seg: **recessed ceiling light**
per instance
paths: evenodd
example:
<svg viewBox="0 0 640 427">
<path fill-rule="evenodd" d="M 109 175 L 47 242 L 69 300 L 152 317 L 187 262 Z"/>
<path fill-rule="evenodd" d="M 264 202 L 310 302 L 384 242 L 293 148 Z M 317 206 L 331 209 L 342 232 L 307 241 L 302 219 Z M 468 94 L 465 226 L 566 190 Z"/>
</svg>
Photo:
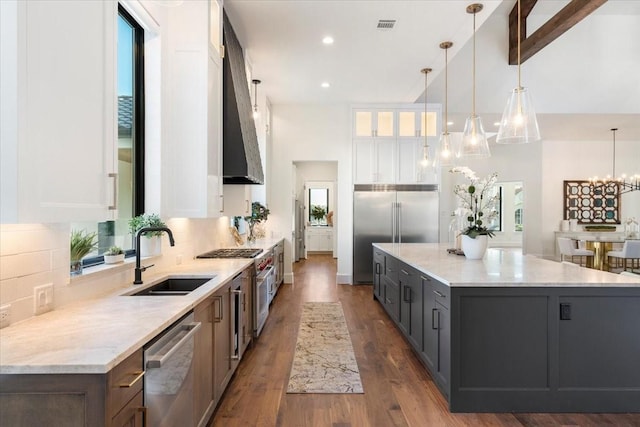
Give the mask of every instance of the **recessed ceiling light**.
<svg viewBox="0 0 640 427">
<path fill-rule="evenodd" d="M 494 122 L 494 124 L 493 122 L 494 126 L 500 126 L 500 122 Z"/>
<path fill-rule="evenodd" d="M 448 121 L 447 124 L 449 126 L 453 125 L 455 123 L 452 121 Z"/>
<path fill-rule="evenodd" d="M 330 87 L 330 83 L 326 82 L 322 82 L 324 83 L 321 83 L 321 87 L 324 88 L 328 88 Z"/>
<path fill-rule="evenodd" d="M 334 43 L 334 41 L 333 37 L 329 36 L 327 36 L 322 39 L 323 44 L 328 45 L 330 45 Z"/>
</svg>

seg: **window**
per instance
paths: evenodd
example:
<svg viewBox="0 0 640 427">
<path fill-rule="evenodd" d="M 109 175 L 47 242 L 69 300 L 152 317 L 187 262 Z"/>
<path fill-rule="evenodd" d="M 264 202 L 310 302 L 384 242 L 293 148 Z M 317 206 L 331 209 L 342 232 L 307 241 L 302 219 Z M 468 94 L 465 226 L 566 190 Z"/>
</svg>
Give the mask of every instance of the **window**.
<svg viewBox="0 0 640 427">
<path fill-rule="evenodd" d="M 493 190 L 498 193 L 498 200 L 495 206 L 496 214 L 487 224 L 487 228 L 492 231 L 496 232 L 502 231 L 502 223 L 503 201 L 503 185 L 496 185 Z M 488 196 L 493 197 L 493 193 Z"/>
<path fill-rule="evenodd" d="M 327 226 L 327 215 L 329 211 L 329 188 L 309 188 L 309 221 L 311 225 L 320 226 Z"/>
<path fill-rule="evenodd" d="M 98 250 L 82 261 L 85 266 L 103 263 L 102 254 L 110 247 L 116 245 L 126 250 L 128 256 L 133 254 L 133 239 L 129 233 L 128 224 L 129 219 L 144 212 L 144 156 L 145 118 L 144 61 L 144 30 L 122 6 L 118 4 L 117 37 L 117 100 L 118 112 L 117 155 L 118 184 L 117 195 L 118 219 L 97 223 L 80 223 L 71 225 L 71 229 L 84 229 L 91 232 L 96 232 L 98 236 Z"/>
</svg>

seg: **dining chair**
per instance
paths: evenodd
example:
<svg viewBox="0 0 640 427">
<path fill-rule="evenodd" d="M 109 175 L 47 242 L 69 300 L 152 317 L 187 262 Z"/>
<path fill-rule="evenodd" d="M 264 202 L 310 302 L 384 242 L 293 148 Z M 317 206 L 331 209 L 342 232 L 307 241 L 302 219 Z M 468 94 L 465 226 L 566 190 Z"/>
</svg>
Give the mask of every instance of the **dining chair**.
<svg viewBox="0 0 640 427">
<path fill-rule="evenodd" d="M 557 240 L 561 255 L 561 261 L 565 261 L 565 257 L 570 257 L 572 263 L 575 257 L 579 257 L 579 261 L 578 264 L 583 265 L 582 263 L 583 257 L 586 265 L 586 258 L 594 256 L 594 251 L 586 249 L 580 249 L 576 247 L 576 243 L 573 239 L 560 237 Z"/>
<path fill-rule="evenodd" d="M 609 258 L 614 258 L 622 260 L 622 266 L 625 271 L 629 266 L 629 259 L 631 262 L 631 269 L 635 268 L 637 264 L 640 265 L 640 240 L 626 240 L 621 250 L 619 251 L 608 251 L 606 255 L 608 259 Z"/>
</svg>

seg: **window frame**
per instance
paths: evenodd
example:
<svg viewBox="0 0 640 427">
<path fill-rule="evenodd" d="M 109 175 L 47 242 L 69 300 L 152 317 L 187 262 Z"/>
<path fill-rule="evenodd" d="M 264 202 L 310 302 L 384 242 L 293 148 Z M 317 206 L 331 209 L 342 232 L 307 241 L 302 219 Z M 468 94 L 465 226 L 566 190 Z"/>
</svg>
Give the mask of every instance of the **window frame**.
<svg viewBox="0 0 640 427">
<path fill-rule="evenodd" d="M 118 15 L 122 17 L 132 28 L 134 33 L 133 88 L 134 113 L 133 115 L 134 123 L 132 127 L 132 135 L 133 143 L 132 148 L 134 173 L 133 178 L 133 197 L 132 204 L 134 217 L 144 213 L 145 189 L 145 94 L 144 76 L 145 74 L 144 63 L 144 29 L 120 3 L 118 5 Z"/>
</svg>

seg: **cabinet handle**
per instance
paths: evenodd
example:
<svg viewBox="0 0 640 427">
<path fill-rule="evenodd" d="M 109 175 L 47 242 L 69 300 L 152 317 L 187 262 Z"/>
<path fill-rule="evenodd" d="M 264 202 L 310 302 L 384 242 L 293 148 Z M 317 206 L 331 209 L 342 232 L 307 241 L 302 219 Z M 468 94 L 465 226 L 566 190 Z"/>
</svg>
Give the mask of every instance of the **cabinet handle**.
<svg viewBox="0 0 640 427">
<path fill-rule="evenodd" d="M 146 427 L 147 423 L 147 408 L 144 406 L 140 407 L 138 407 L 137 406 L 136 411 L 141 412 L 143 417 L 143 421 L 142 426 L 145 427 Z"/>
<path fill-rule="evenodd" d="M 221 201 L 220 204 L 220 208 L 219 212 L 224 212 L 224 195 L 221 195 L 219 196 Z"/>
<path fill-rule="evenodd" d="M 118 197 L 117 193 L 118 185 L 118 174 L 116 173 L 109 173 L 108 176 L 109 178 L 113 178 L 113 204 L 108 206 L 108 210 L 117 210 L 117 205 Z"/>
<path fill-rule="evenodd" d="M 406 271 L 403 269 L 401 269 L 401 272 L 406 275 L 409 276 L 410 274 Z"/>
<path fill-rule="evenodd" d="M 404 286 L 403 295 L 404 293 L 403 297 L 404 301 L 408 303 L 411 303 L 411 288 L 407 287 L 409 286 Z M 409 291 L 408 293 L 406 292 Z"/>
<path fill-rule="evenodd" d="M 130 374 L 136 376 L 128 383 L 120 383 L 119 386 L 121 388 L 131 388 L 135 384 L 144 376 L 145 372 L 146 371 L 137 371 Z"/>
<path fill-rule="evenodd" d="M 446 296 L 440 292 L 436 290 L 433 290 L 433 293 L 437 295 L 437 296 L 442 298 L 446 298 Z"/>
<path fill-rule="evenodd" d="M 223 300 L 222 296 L 215 296 L 214 298 L 217 300 L 218 304 L 219 312 L 219 316 L 216 316 L 215 311 L 215 307 L 214 310 L 214 322 L 218 323 L 222 321 L 224 319 L 223 306 Z"/>
<path fill-rule="evenodd" d="M 380 265 L 381 267 L 380 263 L 376 263 L 375 266 L 375 272 L 376 274 L 380 274 L 381 273 L 380 270 Z"/>
<path fill-rule="evenodd" d="M 420 275 L 422 276 L 420 276 L 422 280 L 431 281 L 431 278 L 429 276 L 425 276 L 427 277 Z"/>
<path fill-rule="evenodd" d="M 252 213 L 250 211 L 250 204 L 249 200 L 245 200 L 246 204 L 246 208 L 245 212 L 248 214 Z"/>
<path fill-rule="evenodd" d="M 439 328 L 439 312 L 437 308 L 433 308 L 435 309 L 432 309 L 432 329 L 434 330 L 438 330 Z"/>
</svg>

